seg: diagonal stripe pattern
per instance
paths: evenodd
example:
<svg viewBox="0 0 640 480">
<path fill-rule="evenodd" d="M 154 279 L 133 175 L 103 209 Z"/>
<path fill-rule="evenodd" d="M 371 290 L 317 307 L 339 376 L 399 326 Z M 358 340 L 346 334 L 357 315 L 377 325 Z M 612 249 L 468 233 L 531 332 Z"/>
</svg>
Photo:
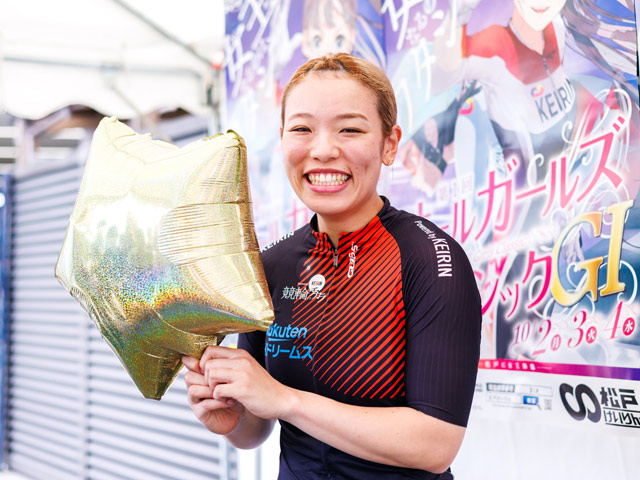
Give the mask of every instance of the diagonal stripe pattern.
<svg viewBox="0 0 640 480">
<path fill-rule="evenodd" d="M 404 395 L 405 341 L 405 315 L 403 301 L 399 246 L 377 217 L 363 229 L 341 236 L 337 250 L 338 262 L 335 266 L 335 252 L 325 234 L 317 234 L 317 244 L 310 250 L 299 280 L 298 287 L 306 287 L 313 275 L 322 274 L 327 281 L 323 290 L 327 295 L 324 301 L 307 301 L 298 298 L 294 303 L 292 326 L 307 329 L 310 335 L 296 339 L 295 344 L 300 349 L 311 346 L 314 353 L 312 358 L 304 359 L 318 382 L 341 394 L 358 398 L 377 399 L 393 398 Z"/>
</svg>

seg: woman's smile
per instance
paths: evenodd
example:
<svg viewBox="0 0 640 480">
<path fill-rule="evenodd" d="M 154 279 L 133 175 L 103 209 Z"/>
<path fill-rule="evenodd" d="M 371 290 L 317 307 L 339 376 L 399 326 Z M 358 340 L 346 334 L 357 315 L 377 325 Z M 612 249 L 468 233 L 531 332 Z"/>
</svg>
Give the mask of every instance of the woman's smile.
<svg viewBox="0 0 640 480">
<path fill-rule="evenodd" d="M 346 188 L 351 176 L 343 172 L 327 170 L 314 170 L 305 174 L 309 189 L 315 193 L 322 194 L 335 194 L 340 192 Z"/>
<path fill-rule="evenodd" d="M 316 186 L 340 186 L 347 182 L 350 177 L 346 174 L 336 173 L 307 173 L 307 179 L 311 185 Z"/>
</svg>

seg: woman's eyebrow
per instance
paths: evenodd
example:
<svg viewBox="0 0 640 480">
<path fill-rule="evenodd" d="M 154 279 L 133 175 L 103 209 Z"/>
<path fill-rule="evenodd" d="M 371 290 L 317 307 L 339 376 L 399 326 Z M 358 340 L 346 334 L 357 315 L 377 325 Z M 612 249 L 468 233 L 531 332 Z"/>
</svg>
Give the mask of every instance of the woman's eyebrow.
<svg viewBox="0 0 640 480">
<path fill-rule="evenodd" d="M 369 120 L 368 117 L 363 114 L 355 112 L 351 113 L 345 113 L 337 115 L 336 118 L 341 119 L 348 119 L 359 118 L 364 120 L 367 121 Z"/>
<path fill-rule="evenodd" d="M 345 112 L 347 113 L 342 113 L 335 116 L 336 119 L 341 120 L 350 119 L 354 119 L 358 118 L 364 120 L 368 122 L 369 120 L 367 116 L 363 114 L 355 112 Z M 306 112 L 296 112 L 287 117 L 287 120 L 290 120 L 298 118 L 313 118 L 314 116 L 313 114 Z"/>
<path fill-rule="evenodd" d="M 298 113 L 294 113 L 288 116 L 287 119 L 292 119 L 300 117 L 305 118 L 309 118 L 314 116 L 310 113 L 304 112 L 296 112 Z"/>
</svg>

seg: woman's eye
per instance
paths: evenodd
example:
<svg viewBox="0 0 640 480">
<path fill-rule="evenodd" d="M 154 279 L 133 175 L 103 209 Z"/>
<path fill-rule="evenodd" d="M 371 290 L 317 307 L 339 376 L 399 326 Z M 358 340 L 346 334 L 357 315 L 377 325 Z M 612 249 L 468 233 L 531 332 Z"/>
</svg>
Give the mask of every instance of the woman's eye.
<svg viewBox="0 0 640 480">
<path fill-rule="evenodd" d="M 290 129 L 290 131 L 295 132 L 308 132 L 311 130 L 307 127 L 301 126 L 297 126 L 299 127 L 294 127 Z"/>
<path fill-rule="evenodd" d="M 360 133 L 361 131 L 360 129 L 354 128 L 344 128 L 342 131 L 346 133 Z"/>
</svg>

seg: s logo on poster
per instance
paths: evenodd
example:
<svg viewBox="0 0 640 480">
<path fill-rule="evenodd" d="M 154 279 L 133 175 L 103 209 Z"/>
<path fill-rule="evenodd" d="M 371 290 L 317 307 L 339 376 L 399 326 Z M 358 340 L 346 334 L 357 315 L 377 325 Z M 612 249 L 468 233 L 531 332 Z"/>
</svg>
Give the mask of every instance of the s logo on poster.
<svg viewBox="0 0 640 480">
<path fill-rule="evenodd" d="M 575 389 L 564 382 L 560 387 L 560 394 L 563 405 L 571 417 L 576 420 L 581 421 L 586 418 L 595 423 L 599 422 L 601 418 L 601 409 L 597 397 L 589 387 L 583 384 L 579 384 Z M 577 409 L 573 408 L 567 397 L 572 397 L 577 404 Z"/>
<path fill-rule="evenodd" d="M 594 423 L 599 423 L 603 418 L 606 425 L 635 428 L 640 428 L 640 410 L 638 400 L 634 389 L 602 386 L 597 394 L 588 386 L 584 384 L 578 384 L 575 388 L 567 383 L 562 383 L 559 388 L 560 397 L 563 405 L 568 414 L 576 421 L 582 421 L 587 419 Z"/>
</svg>

